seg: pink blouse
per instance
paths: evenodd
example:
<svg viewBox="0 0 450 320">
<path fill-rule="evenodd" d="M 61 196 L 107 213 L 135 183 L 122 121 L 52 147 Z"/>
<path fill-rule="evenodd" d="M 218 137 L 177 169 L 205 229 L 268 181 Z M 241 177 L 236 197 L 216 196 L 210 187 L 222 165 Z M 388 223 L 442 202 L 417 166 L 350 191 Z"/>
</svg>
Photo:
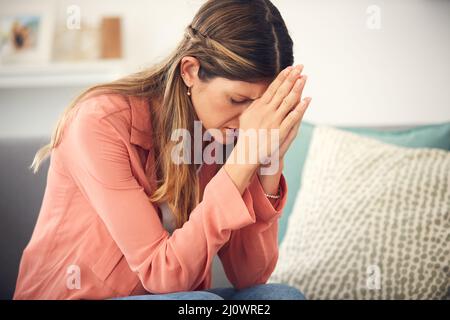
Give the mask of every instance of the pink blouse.
<svg viewBox="0 0 450 320">
<path fill-rule="evenodd" d="M 161 209 L 147 199 L 156 188 L 155 159 L 151 137 L 150 104 L 143 98 L 104 93 L 84 100 L 76 104 L 74 116 L 68 119 L 60 144 L 52 150 L 45 192 L 38 219 L 30 241 L 23 252 L 15 291 L 14 299 L 102 299 L 139 294 L 200 290 L 211 288 L 211 264 L 216 253 L 221 260 L 227 277 L 236 288 L 242 288 L 266 282 L 275 267 L 278 256 L 278 221 L 287 198 L 287 184 L 282 174 L 280 182 L 282 196 L 274 206 L 266 197 L 256 173 L 242 196 L 223 167 L 217 170 L 216 165 L 203 165 L 199 173 L 203 197 L 200 203 L 190 214 L 189 220 L 171 234 L 163 227 Z"/>
</svg>

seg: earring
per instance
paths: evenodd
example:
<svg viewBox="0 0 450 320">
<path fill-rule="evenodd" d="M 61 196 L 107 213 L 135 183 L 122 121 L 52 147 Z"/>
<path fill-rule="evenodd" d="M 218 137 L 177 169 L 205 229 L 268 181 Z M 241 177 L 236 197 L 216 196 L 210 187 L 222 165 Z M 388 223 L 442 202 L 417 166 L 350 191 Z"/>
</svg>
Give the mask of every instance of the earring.
<svg viewBox="0 0 450 320">
<path fill-rule="evenodd" d="M 187 94 L 189 96 L 191 96 L 190 87 L 188 87 Z M 184 73 L 180 74 L 184 77 L 185 74 Z"/>
</svg>

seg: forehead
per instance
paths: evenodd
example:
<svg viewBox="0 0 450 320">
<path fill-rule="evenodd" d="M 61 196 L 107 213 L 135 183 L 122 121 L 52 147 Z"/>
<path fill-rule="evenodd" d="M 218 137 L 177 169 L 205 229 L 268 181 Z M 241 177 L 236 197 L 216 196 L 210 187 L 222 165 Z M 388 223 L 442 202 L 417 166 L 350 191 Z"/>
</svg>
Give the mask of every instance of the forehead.
<svg viewBox="0 0 450 320">
<path fill-rule="evenodd" d="M 253 99 L 259 98 L 266 90 L 270 83 L 268 80 L 264 81 L 254 82 L 255 83 L 250 82 L 235 80 L 231 80 L 224 78 L 216 78 L 213 84 L 220 87 L 224 91 L 229 94 L 240 95 Z"/>
</svg>

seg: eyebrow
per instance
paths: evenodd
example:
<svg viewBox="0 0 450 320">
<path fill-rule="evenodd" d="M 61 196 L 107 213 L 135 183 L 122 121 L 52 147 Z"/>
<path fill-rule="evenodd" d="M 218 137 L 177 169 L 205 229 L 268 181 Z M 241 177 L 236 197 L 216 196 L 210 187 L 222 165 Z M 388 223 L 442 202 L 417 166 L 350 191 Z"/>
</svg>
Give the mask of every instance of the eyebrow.
<svg viewBox="0 0 450 320">
<path fill-rule="evenodd" d="M 245 96 L 247 95 L 243 95 L 241 94 L 237 93 L 235 94 L 241 97 L 246 98 L 248 100 L 253 100 L 251 101 L 256 100 L 249 97 Z"/>
</svg>

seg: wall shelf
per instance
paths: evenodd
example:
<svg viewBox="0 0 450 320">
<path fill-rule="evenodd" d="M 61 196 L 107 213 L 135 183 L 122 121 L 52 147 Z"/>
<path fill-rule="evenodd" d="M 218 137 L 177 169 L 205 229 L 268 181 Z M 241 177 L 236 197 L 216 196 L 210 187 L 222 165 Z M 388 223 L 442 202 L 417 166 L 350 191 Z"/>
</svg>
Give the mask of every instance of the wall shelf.
<svg viewBox="0 0 450 320">
<path fill-rule="evenodd" d="M 127 69 L 123 60 L 109 60 L 107 61 L 79 62 L 74 63 L 58 62 L 50 63 L 43 65 L 0 65 L 0 89 L 29 88 L 59 87 L 86 86 L 114 80 L 126 75 Z"/>
</svg>

